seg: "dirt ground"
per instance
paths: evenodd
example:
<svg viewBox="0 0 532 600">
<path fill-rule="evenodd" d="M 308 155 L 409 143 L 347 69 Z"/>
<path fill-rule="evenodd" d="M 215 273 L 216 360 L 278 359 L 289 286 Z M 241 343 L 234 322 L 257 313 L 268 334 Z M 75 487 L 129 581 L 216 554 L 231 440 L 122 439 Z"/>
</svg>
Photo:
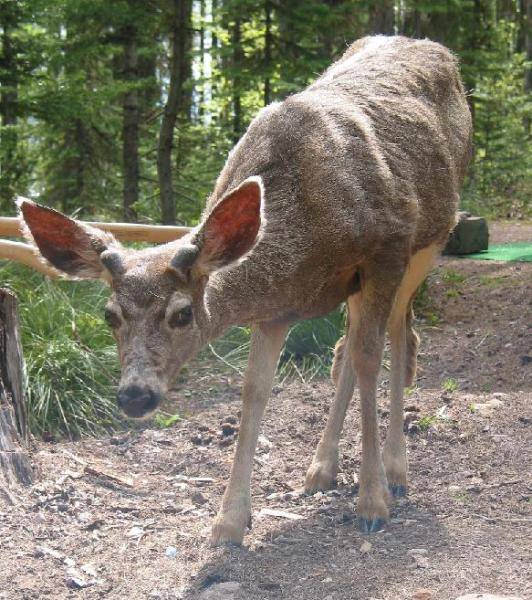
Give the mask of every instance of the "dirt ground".
<svg viewBox="0 0 532 600">
<path fill-rule="evenodd" d="M 359 411 L 355 400 L 345 423 L 338 489 L 306 497 L 301 491 L 304 475 L 321 432 L 334 391 L 329 381 L 285 382 L 274 387 L 256 457 L 252 488 L 253 526 L 241 548 L 210 549 L 207 537 L 228 475 L 234 444 L 232 426 L 238 420 L 240 376 L 219 364 L 197 364 L 188 369 L 176 392 L 175 407 L 186 418 L 165 429 L 151 423 L 101 439 L 54 443 L 35 442 L 34 458 L 38 479 L 33 487 L 0 493 L 0 598 L 179 599 L 210 598 L 312 600 L 381 599 L 449 600 L 466 593 L 489 592 L 532 598 L 531 423 L 532 350 L 531 337 L 532 264 L 442 258 L 430 278 L 431 317 L 417 325 L 422 337 L 417 386 L 408 392 L 406 422 L 410 470 L 410 495 L 393 506 L 391 523 L 381 532 L 367 537 L 357 531 L 354 508 L 360 457 Z M 492 227 L 492 242 L 532 239 L 532 226 L 500 225 Z M 379 396 L 383 435 L 387 424 L 387 370 L 383 370 Z M 291 519 L 263 512 L 272 508 L 298 516 Z M 474 408 L 474 404 L 495 400 L 493 408 Z M 121 483 L 96 472 L 102 470 L 125 480 Z M 220 582 L 236 582 L 223 596 Z M 95 475 L 83 468 L 79 458 L 95 468 Z"/>
</svg>

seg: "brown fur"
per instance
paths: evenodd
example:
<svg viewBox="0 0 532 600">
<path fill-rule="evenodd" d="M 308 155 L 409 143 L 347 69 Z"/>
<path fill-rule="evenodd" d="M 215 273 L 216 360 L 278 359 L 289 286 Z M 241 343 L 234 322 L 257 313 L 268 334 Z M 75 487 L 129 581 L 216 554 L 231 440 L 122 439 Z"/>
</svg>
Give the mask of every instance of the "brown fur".
<svg viewBox="0 0 532 600">
<path fill-rule="evenodd" d="M 201 225 L 183 239 L 157 248 L 128 252 L 117 243 L 79 225 L 80 232 L 68 238 L 85 241 L 74 265 L 65 266 L 65 248 L 53 249 L 53 235 L 36 236 L 44 241 L 43 252 L 54 266 L 83 277 L 95 272 L 94 263 L 109 250 L 113 254 L 104 272 L 113 279 L 110 303 L 122 364 L 121 387 L 132 401 L 151 407 L 168 386 L 182 364 L 234 323 L 253 325 L 252 349 L 243 392 L 242 422 L 231 476 L 213 531 L 213 542 L 241 541 L 250 512 L 249 481 L 260 422 L 286 330 L 296 319 L 325 314 L 347 299 L 349 307 L 348 335 L 337 344 L 333 369 L 337 390 L 330 418 L 307 477 L 307 490 L 331 486 L 337 467 L 338 440 L 356 376 L 360 390 L 362 422 L 362 460 L 358 509 L 364 530 L 373 531 L 387 516 L 388 486 L 402 490 L 406 485 L 406 451 L 402 433 L 403 387 L 414 379 L 418 338 L 413 329 L 409 301 L 454 224 L 459 191 L 471 153 L 471 119 L 454 56 L 441 45 L 425 40 L 378 36 L 359 40 L 309 88 L 262 110 L 230 154 L 207 204 Z M 376 414 L 376 382 L 387 327 L 390 334 L 392 353 L 390 430 L 381 461 Z M 185 327 L 173 328 L 183 309 L 193 315 Z M 91 265 L 82 269 L 79 258 Z M 238 213 L 236 222 L 227 217 Z"/>
</svg>

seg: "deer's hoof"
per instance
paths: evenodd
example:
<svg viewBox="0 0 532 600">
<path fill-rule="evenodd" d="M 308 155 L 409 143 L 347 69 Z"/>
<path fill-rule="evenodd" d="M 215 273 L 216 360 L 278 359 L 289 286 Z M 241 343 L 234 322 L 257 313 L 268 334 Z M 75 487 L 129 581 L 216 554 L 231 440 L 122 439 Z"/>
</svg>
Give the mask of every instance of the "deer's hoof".
<svg viewBox="0 0 532 600">
<path fill-rule="evenodd" d="M 211 546 L 232 545 L 240 546 L 242 544 L 245 532 L 247 527 L 251 528 L 251 513 L 248 500 L 246 499 L 237 503 L 227 510 L 219 513 L 215 519 L 213 524 L 210 541 Z"/>
<path fill-rule="evenodd" d="M 305 480 L 305 493 L 312 494 L 319 491 L 325 491 L 335 487 L 336 481 L 336 466 L 328 462 L 320 462 L 316 463 L 312 463 L 307 472 Z"/>
<path fill-rule="evenodd" d="M 210 543 L 211 546 L 216 547 L 227 545 L 228 546 L 241 546 L 243 541 L 244 534 L 244 530 L 239 527 L 223 522 L 218 521 L 214 523 L 211 534 Z"/>
<path fill-rule="evenodd" d="M 389 513 L 388 506 L 391 502 L 391 497 L 385 477 L 384 478 L 365 485 L 361 481 L 357 506 L 358 524 L 361 531 L 365 533 L 373 533 L 382 529 L 389 518 Z"/>
<path fill-rule="evenodd" d="M 394 498 L 402 498 L 406 496 L 407 494 L 407 486 L 403 485 L 391 485 L 390 484 L 389 489 L 391 493 Z"/>
<path fill-rule="evenodd" d="M 360 531 L 367 534 L 374 533 L 379 531 L 385 527 L 386 521 L 384 518 L 378 517 L 369 519 L 362 517 L 358 517 L 358 526 Z"/>
</svg>

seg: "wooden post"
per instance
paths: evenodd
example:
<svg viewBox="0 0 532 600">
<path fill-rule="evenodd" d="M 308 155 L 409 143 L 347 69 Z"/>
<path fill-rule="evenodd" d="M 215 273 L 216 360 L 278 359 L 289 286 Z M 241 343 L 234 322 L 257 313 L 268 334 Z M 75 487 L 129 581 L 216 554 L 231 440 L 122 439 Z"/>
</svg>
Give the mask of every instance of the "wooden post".
<svg viewBox="0 0 532 600">
<path fill-rule="evenodd" d="M 27 415 L 22 376 L 23 370 L 23 360 L 20 340 L 18 310 L 16 296 L 6 289 L 0 289 L 0 471 L 8 485 L 19 483 L 26 485 L 32 484 L 33 472 L 29 455 L 27 451 L 28 437 Z"/>
</svg>

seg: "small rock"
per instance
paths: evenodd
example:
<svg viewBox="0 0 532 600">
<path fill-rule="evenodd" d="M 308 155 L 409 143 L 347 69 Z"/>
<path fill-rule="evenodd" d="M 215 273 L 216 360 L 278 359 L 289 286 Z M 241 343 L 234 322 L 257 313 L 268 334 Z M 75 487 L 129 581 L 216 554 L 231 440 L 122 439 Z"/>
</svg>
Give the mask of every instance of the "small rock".
<svg viewBox="0 0 532 600">
<path fill-rule="evenodd" d="M 418 555 L 419 556 L 423 555 L 424 556 L 428 554 L 428 553 L 427 549 L 423 548 L 414 548 L 407 551 L 407 555 L 412 556 Z"/>
<path fill-rule="evenodd" d="M 199 434 L 200 435 L 196 435 L 191 438 L 191 442 L 196 445 L 202 446 L 206 446 L 210 444 L 213 440 L 213 436 L 204 434 L 203 435 Z"/>
<path fill-rule="evenodd" d="M 221 434 L 224 436 L 229 436 L 235 434 L 236 430 L 235 426 L 232 424 L 228 422 L 224 422 L 221 426 Z"/>
<path fill-rule="evenodd" d="M 458 485 L 449 485 L 448 488 L 449 493 L 454 494 L 458 493 L 461 491 L 461 487 Z"/>
<path fill-rule="evenodd" d="M 474 412 L 478 412 L 481 416 L 488 417 L 492 415 L 494 411 L 501 409 L 505 405 L 499 398 L 494 398 L 484 403 L 472 403 L 471 407 Z"/>
<path fill-rule="evenodd" d="M 419 554 L 415 554 L 411 557 L 415 560 L 414 561 L 416 568 L 420 568 L 421 569 L 427 568 L 429 565 L 428 559 L 426 556 Z"/>
<path fill-rule="evenodd" d="M 80 570 L 87 575 L 91 577 L 95 578 L 98 576 L 96 568 L 92 565 L 88 563 L 86 564 L 81 565 Z"/>
<path fill-rule="evenodd" d="M 420 588 L 416 590 L 415 590 L 412 596 L 412 600 L 430 600 L 433 598 L 433 594 L 431 590 L 424 588 Z"/>
<path fill-rule="evenodd" d="M 86 511 L 85 511 L 80 513 L 79 513 L 77 517 L 79 521 L 84 522 L 89 522 L 92 518 L 92 514 Z"/>
<path fill-rule="evenodd" d="M 204 505 L 208 501 L 207 499 L 201 492 L 197 491 L 192 495 L 191 500 L 197 505 Z"/>
<path fill-rule="evenodd" d="M 223 583 L 218 583 L 211 586 L 200 594 L 199 600 L 232 600 L 239 591 L 241 587 L 241 584 L 237 582 L 221 582 Z"/>
<path fill-rule="evenodd" d="M 259 435 L 257 444 L 260 447 L 270 448 L 273 447 L 273 443 L 265 436 L 261 434 L 262 435 Z"/>
<path fill-rule="evenodd" d="M 69 568 L 67 571 L 66 586 L 72 589 L 82 589 L 88 587 L 92 584 L 83 578 L 82 574 L 75 568 Z"/>
<path fill-rule="evenodd" d="M 360 548 L 360 552 L 364 554 L 368 554 L 372 549 L 372 545 L 370 542 L 366 541 L 364 541 Z"/>
<path fill-rule="evenodd" d="M 175 547 L 171 546 L 170 546 L 166 548 L 165 552 L 165 556 L 169 558 L 175 558 L 177 555 L 177 550 Z"/>
<path fill-rule="evenodd" d="M 35 557 L 40 558 L 40 557 L 49 556 L 58 560 L 63 560 L 63 554 L 54 549 L 43 546 L 37 546 L 35 553 Z"/>
<path fill-rule="evenodd" d="M 144 534 L 144 530 L 143 528 L 138 526 L 134 526 L 126 533 L 127 537 L 135 538 L 139 538 Z"/>
<path fill-rule="evenodd" d="M 75 561 L 75 560 L 70 557 L 65 557 L 63 561 L 64 564 L 68 567 L 75 567 L 76 562 Z"/>
</svg>

